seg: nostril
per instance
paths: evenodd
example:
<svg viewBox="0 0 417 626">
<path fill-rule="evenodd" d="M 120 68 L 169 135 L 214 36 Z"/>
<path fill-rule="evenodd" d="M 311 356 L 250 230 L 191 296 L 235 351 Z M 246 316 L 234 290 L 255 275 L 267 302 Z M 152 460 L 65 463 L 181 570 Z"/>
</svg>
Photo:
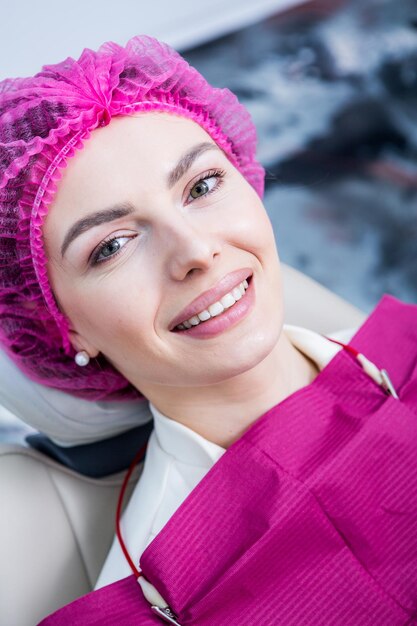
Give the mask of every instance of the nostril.
<svg viewBox="0 0 417 626">
<path fill-rule="evenodd" d="M 193 268 L 191 269 L 187 272 L 186 277 L 191 276 L 193 276 L 195 272 L 199 269 L 197 268 Z"/>
</svg>

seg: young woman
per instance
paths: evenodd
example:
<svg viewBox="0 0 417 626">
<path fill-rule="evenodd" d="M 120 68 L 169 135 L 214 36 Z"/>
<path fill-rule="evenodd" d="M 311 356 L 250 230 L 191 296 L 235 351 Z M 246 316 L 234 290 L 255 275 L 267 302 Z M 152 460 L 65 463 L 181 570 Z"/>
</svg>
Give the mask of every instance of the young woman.
<svg viewBox="0 0 417 626">
<path fill-rule="evenodd" d="M 211 624 L 409 624 L 417 610 L 417 464 L 415 460 L 417 391 L 417 308 L 386 295 L 356 334 L 340 344 L 309 330 L 285 325 L 279 259 L 271 225 L 262 202 L 264 172 L 255 155 L 256 133 L 248 113 L 229 90 L 214 89 L 172 49 L 148 36 L 133 37 L 124 48 L 109 42 L 96 52 L 86 49 L 79 59 L 46 66 L 33 78 L 3 81 L 0 93 L 0 182 L 2 221 L 0 304 L 2 343 L 19 367 L 33 380 L 89 400 L 148 399 L 155 426 L 148 443 L 144 469 L 123 519 L 121 529 L 93 592 L 44 620 L 42 624 L 156 624 L 162 621 L 203 626 Z"/>
</svg>

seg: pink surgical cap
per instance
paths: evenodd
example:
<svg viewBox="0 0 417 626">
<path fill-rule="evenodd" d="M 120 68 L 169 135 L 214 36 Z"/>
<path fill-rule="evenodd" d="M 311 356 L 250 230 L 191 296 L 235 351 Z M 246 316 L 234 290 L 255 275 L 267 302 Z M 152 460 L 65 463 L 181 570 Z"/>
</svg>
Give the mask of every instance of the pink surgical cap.
<svg viewBox="0 0 417 626">
<path fill-rule="evenodd" d="M 135 36 L 123 47 L 113 42 L 106 42 L 96 51 L 84 49 L 78 61 L 70 57 L 60 63 L 44 66 L 34 77 L 7 79 L 0 82 L 0 343 L 23 372 L 36 382 L 91 400 L 126 400 L 142 396 L 103 356 L 91 360 L 85 368 L 74 364 L 74 352 L 68 337 L 69 323 L 57 305 L 49 283 L 42 237 L 42 224 L 68 159 L 80 149 L 96 127 L 108 125 L 114 116 L 157 110 L 187 117 L 198 123 L 224 151 L 230 160 L 262 198 L 264 187 L 264 170 L 256 159 L 256 131 L 248 112 L 228 89 L 214 88 L 171 47 L 148 36 Z"/>
</svg>

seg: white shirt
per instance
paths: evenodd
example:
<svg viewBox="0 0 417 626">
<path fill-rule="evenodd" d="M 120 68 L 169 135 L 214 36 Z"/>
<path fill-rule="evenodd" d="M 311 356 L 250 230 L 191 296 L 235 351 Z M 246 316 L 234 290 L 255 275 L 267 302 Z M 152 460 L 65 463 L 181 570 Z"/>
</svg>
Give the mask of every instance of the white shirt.
<svg viewBox="0 0 417 626">
<path fill-rule="evenodd" d="M 180 505 L 220 457 L 226 452 L 224 448 L 206 439 L 186 426 L 162 414 L 150 402 L 149 406 L 154 419 L 154 427 L 149 440 L 143 470 L 122 517 L 121 530 L 126 546 L 133 561 L 138 564 L 143 551 L 161 530 Z M 283 324 L 283 330 L 292 344 L 317 364 L 320 372 L 343 347 L 330 341 L 318 333 L 298 326 Z M 96 583 L 96 589 L 126 577 L 132 573 L 116 537 Z M 348 342 L 355 333 L 358 328 L 351 328 L 327 335 L 343 342 Z"/>
</svg>

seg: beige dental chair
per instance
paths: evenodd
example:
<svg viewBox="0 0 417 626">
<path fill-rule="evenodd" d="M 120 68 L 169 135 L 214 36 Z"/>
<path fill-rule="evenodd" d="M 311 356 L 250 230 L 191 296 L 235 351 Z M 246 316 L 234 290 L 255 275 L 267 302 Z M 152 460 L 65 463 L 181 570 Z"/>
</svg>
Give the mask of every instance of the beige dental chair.
<svg viewBox="0 0 417 626">
<path fill-rule="evenodd" d="M 33 449 L 18 445 L 0 444 L 0 626 L 33 626 L 50 613 L 92 589 L 113 539 L 116 503 L 124 473 L 96 480 L 79 474 Z M 282 263 L 284 286 L 285 322 L 306 327 L 326 334 L 346 328 L 357 328 L 368 316 L 306 275 Z M 126 503 L 142 469 L 140 465 L 133 475 L 125 499 Z"/>
</svg>

